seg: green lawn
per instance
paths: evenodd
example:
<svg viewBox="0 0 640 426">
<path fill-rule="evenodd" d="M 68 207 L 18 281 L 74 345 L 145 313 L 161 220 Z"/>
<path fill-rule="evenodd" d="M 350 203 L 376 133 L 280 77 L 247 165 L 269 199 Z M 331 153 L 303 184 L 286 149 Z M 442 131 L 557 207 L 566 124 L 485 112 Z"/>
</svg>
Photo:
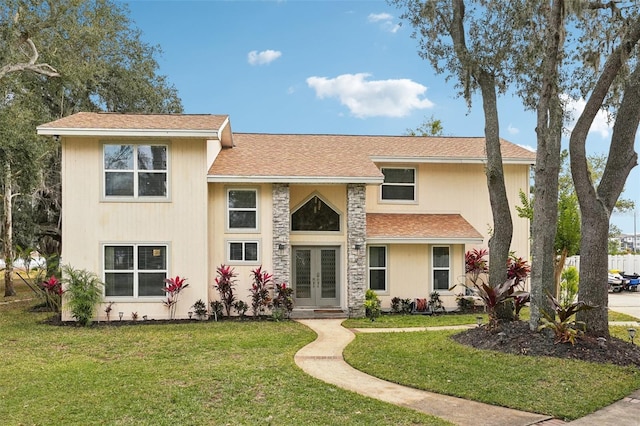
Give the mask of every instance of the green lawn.
<svg viewBox="0 0 640 426">
<path fill-rule="evenodd" d="M 478 315 L 482 317 L 482 322 L 486 324 L 488 320 L 487 315 L 483 313 L 465 314 L 450 313 L 448 314 L 440 314 L 431 316 L 427 315 L 415 315 L 385 314 L 372 321 L 366 318 L 358 319 L 350 319 L 343 322 L 343 326 L 349 328 L 384 328 L 407 327 L 425 327 L 455 325 L 476 324 Z M 640 320 L 632 316 L 617 312 L 609 311 L 609 321 L 626 321 L 631 322 Z M 519 315 L 522 320 L 528 320 L 530 314 L 529 307 L 524 307 Z"/>
<path fill-rule="evenodd" d="M 546 414 L 559 418 L 574 419 L 592 412 L 626 396 L 640 387 L 640 373 L 638 369 L 543 357 L 525 357 L 475 349 L 455 343 L 450 337 L 455 331 L 425 331 L 427 332 L 358 334 L 355 340 L 345 350 L 345 360 L 356 368 L 386 380 L 418 388 L 517 409 Z M 626 327 L 616 327 L 611 330 L 617 337 L 626 338 Z"/>
<path fill-rule="evenodd" d="M 383 424 L 417 424 L 446 425 L 445 421 L 339 389 L 306 375 L 293 362 L 295 351 L 316 338 L 314 333 L 296 322 L 207 322 L 164 325 L 104 326 L 87 328 L 51 326 L 40 322 L 49 314 L 28 312 L 33 301 L 0 305 L 0 354 L 3 370 L 0 380 L 0 418 L 5 425 L 29 424 L 192 425 L 260 424 L 295 425 L 335 424 L 356 425 Z"/>
<path fill-rule="evenodd" d="M 407 327 L 421 327 L 444 326 L 457 325 L 476 324 L 477 318 L 480 315 L 484 324 L 488 321 L 487 315 L 483 313 L 475 314 L 442 314 L 430 316 L 428 315 L 412 315 L 390 314 L 385 314 L 372 321 L 367 318 L 353 319 L 346 320 L 341 324 L 347 328 L 384 328 Z"/>
<path fill-rule="evenodd" d="M 50 326 L 41 322 L 50 314 L 29 312 L 36 300 L 0 305 L 0 353 L 5 373 L 0 378 L 0 416 L 5 424 L 154 424 L 395 424 L 447 424 L 441 420 L 347 392 L 309 377 L 295 366 L 293 356 L 297 350 L 315 338 L 315 334 L 296 322 L 204 322 L 164 325 L 104 326 L 87 328 Z M 575 361 L 521 357 L 476 350 L 457 344 L 448 338 L 454 331 L 439 332 L 362 334 L 345 351 L 345 358 L 357 368 L 394 382 L 480 401 L 571 419 L 582 416 L 625 396 L 640 386 L 640 373 L 637 369 L 598 365 Z M 347 320 L 346 327 L 396 327 L 450 325 L 475 323 L 477 314 L 464 315 L 416 316 L 386 315 L 373 322 L 366 320 Z M 612 327 L 613 335 L 627 340 L 626 327 Z M 18 284 L 19 298 L 34 297 Z M 614 314 L 610 320 L 635 320 L 631 317 Z"/>
</svg>

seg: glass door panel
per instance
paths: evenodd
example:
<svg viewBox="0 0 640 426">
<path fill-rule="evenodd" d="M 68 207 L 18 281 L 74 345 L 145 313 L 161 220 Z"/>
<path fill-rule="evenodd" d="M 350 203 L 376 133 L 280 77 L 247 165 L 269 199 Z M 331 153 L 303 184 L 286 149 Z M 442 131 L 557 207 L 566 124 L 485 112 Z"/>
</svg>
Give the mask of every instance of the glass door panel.
<svg viewBox="0 0 640 426">
<path fill-rule="evenodd" d="M 339 248 L 335 247 L 293 247 L 293 269 L 292 273 L 296 306 L 327 307 L 339 306 Z"/>
</svg>

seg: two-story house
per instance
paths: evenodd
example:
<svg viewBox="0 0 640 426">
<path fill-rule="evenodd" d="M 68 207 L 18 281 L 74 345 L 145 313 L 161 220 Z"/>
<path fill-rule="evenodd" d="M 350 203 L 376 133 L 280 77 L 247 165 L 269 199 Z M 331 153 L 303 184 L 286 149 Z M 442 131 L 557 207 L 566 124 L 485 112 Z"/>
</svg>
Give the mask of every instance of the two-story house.
<svg viewBox="0 0 640 426">
<path fill-rule="evenodd" d="M 484 138 L 263 134 L 233 133 L 227 115 L 148 115 L 101 113 L 80 113 L 38 126 L 38 134 L 59 137 L 62 144 L 62 196 L 63 264 L 95 272 L 105 283 L 105 302 L 114 301 L 116 310 L 160 319 L 169 317 L 164 304 L 163 279 L 177 275 L 188 278 L 190 285 L 181 297 L 176 317 L 185 318 L 195 300 L 211 301 L 219 298 L 213 286 L 219 264 L 232 265 L 237 273 L 236 295 L 248 302 L 252 270 L 261 265 L 279 281 L 293 286 L 296 310 L 338 309 L 352 316 L 363 316 L 364 293 L 368 287 L 376 291 L 387 308 L 392 297 L 422 298 L 437 290 L 448 308 L 455 308 L 455 292 L 448 290 L 464 278 L 464 252 L 472 247 L 487 247 L 492 222 L 485 173 Z M 513 209 L 520 189 L 529 192 L 529 173 L 536 154 L 506 141 L 502 141 L 506 187 Z M 528 259 L 529 224 L 514 212 L 513 251 Z M 71 319 L 66 311 L 62 319 Z"/>
</svg>

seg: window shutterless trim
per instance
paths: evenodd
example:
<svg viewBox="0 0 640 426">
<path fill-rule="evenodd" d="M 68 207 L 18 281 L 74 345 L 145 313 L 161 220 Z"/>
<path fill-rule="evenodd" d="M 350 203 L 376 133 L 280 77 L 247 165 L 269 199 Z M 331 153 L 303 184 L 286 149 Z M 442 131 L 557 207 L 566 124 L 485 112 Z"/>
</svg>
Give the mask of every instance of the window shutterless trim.
<svg viewBox="0 0 640 426">
<path fill-rule="evenodd" d="M 414 167 L 380 167 L 380 171 L 384 174 L 384 170 L 413 170 L 413 182 L 390 182 L 386 181 L 386 175 L 385 180 L 380 186 L 379 193 L 379 201 L 385 203 L 413 204 L 417 203 L 417 191 L 418 173 L 418 169 Z M 404 199 L 384 198 L 383 196 L 384 188 L 387 187 L 395 187 L 413 187 L 413 197 L 410 199 Z"/>
<path fill-rule="evenodd" d="M 451 262 L 452 250 L 450 245 L 435 245 L 431 247 L 431 271 L 432 291 L 444 292 L 448 292 L 451 287 Z M 434 252 L 436 248 L 448 248 L 448 267 L 435 267 L 435 256 Z M 437 289 L 435 286 L 435 271 L 448 271 L 448 279 L 447 288 L 443 289 Z"/>
<path fill-rule="evenodd" d="M 170 185 L 171 181 L 170 164 L 170 155 L 171 151 L 169 143 L 149 141 L 144 143 L 140 142 L 120 141 L 105 141 L 101 143 L 101 201 L 129 202 L 133 201 L 138 202 L 165 202 L 170 201 Z M 105 168 L 105 150 L 107 146 L 131 146 L 133 150 L 132 157 L 132 169 L 109 169 Z M 165 169 L 140 169 L 138 163 L 138 149 L 142 146 L 152 147 L 159 146 L 165 147 Z M 107 173 L 131 173 L 133 176 L 133 195 L 109 195 L 106 193 L 107 189 Z M 165 195 L 139 195 L 140 174 L 161 174 L 165 175 Z"/>
<path fill-rule="evenodd" d="M 371 289 L 378 293 L 381 294 L 385 294 L 389 292 L 388 271 L 388 247 L 385 245 L 373 245 L 371 246 L 367 246 L 367 288 Z M 372 289 L 371 286 L 371 271 L 384 271 L 384 289 Z M 380 248 L 384 249 L 384 266 L 371 266 L 371 248 Z"/>
<path fill-rule="evenodd" d="M 149 273 L 164 273 L 166 279 L 169 277 L 170 254 L 170 244 L 166 242 L 155 243 L 153 242 L 137 243 L 119 242 L 106 242 L 101 244 L 102 272 L 102 278 L 105 285 L 103 293 L 106 300 L 123 300 L 127 299 L 134 300 L 161 300 L 165 298 L 165 293 L 147 296 L 139 296 L 139 279 L 140 274 Z M 131 247 L 133 250 L 132 269 L 106 269 L 106 247 Z M 106 295 L 106 274 L 129 274 L 133 275 L 133 280 L 132 284 L 133 288 L 132 295 L 121 296 L 111 295 Z M 164 269 L 139 269 L 139 247 L 164 247 Z M 163 287 L 164 282 L 158 284 Z"/>
<path fill-rule="evenodd" d="M 225 226 L 227 232 L 242 233 L 254 233 L 259 232 L 260 214 L 259 215 L 260 197 L 260 192 L 259 188 L 253 187 L 227 187 L 225 190 Z M 247 192 L 252 191 L 255 195 L 255 207 L 247 207 L 229 208 L 229 193 L 232 191 L 245 191 Z M 253 228 L 245 227 L 238 227 L 234 228 L 230 226 L 230 212 L 254 212 L 255 216 L 255 223 Z"/>
<path fill-rule="evenodd" d="M 261 255 L 261 241 L 256 239 L 246 240 L 230 239 L 225 241 L 226 257 L 226 261 L 231 264 L 260 264 L 262 256 Z M 242 259 L 231 259 L 231 244 L 240 244 L 242 252 Z M 247 244 L 256 244 L 256 259 L 247 259 Z"/>
</svg>

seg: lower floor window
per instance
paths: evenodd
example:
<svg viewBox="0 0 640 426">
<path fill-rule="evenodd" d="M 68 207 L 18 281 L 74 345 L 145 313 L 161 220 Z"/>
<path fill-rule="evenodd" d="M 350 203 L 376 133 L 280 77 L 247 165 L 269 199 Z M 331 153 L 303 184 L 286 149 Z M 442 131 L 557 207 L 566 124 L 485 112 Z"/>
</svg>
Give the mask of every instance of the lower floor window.
<svg viewBox="0 0 640 426">
<path fill-rule="evenodd" d="M 167 245 L 133 244 L 121 245 L 104 245 L 104 271 L 105 297 L 161 297 L 165 295 L 164 289 L 167 276 Z"/>
<path fill-rule="evenodd" d="M 369 246 L 369 263 L 368 267 L 369 271 L 369 288 L 376 291 L 387 291 L 387 263 L 386 246 Z"/>
<path fill-rule="evenodd" d="M 433 289 L 436 290 L 448 290 L 450 287 L 450 251 L 448 246 L 435 246 L 432 250 Z"/>
<path fill-rule="evenodd" d="M 229 261 L 252 262 L 258 262 L 258 241 L 234 241 L 228 243 L 228 257 Z"/>
</svg>

